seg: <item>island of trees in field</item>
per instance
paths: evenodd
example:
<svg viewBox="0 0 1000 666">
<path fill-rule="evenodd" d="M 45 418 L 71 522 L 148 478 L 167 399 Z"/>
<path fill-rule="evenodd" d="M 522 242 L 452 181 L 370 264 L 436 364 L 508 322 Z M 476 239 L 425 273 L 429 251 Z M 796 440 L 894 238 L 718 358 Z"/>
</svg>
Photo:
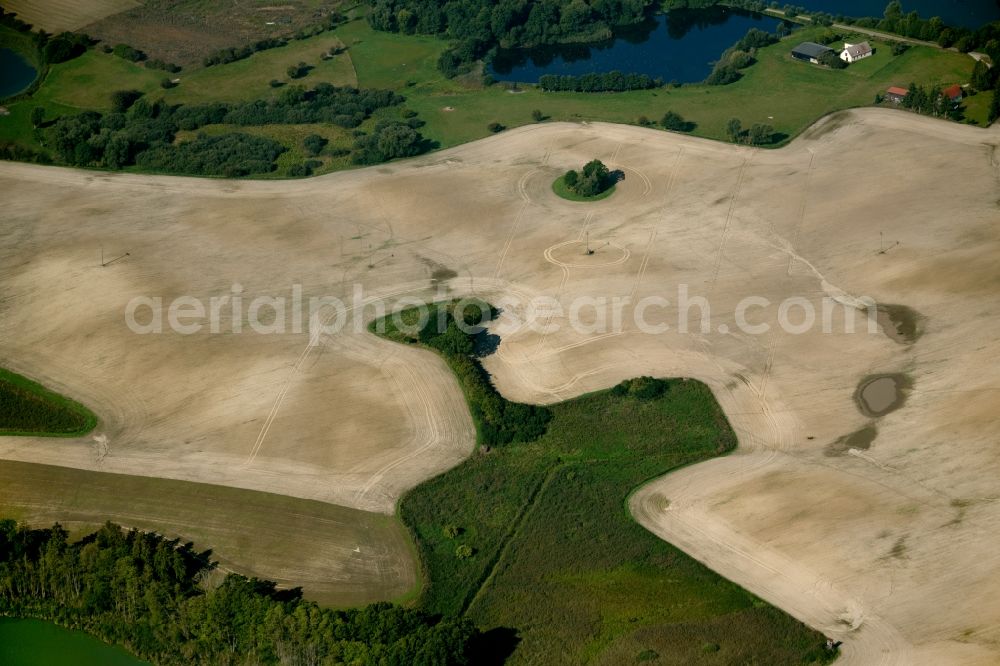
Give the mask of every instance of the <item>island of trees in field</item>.
<svg viewBox="0 0 1000 666">
<path fill-rule="evenodd" d="M 575 200 L 589 200 L 601 198 L 610 194 L 616 183 L 616 177 L 602 161 L 594 159 L 583 166 L 580 171 L 570 170 L 560 177 L 553 186 L 554 191 L 561 196 Z"/>
</svg>

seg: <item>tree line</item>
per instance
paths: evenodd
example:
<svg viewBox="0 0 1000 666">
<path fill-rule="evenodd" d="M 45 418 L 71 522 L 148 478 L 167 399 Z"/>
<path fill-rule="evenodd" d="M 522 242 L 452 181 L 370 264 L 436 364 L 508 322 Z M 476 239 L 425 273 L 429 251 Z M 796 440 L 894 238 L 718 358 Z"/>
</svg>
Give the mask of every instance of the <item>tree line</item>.
<svg viewBox="0 0 1000 666">
<path fill-rule="evenodd" d="M 902 107 L 924 115 L 928 115 L 936 117 L 944 117 L 954 120 L 962 120 L 962 111 L 959 105 L 955 104 L 943 94 L 940 86 L 934 86 L 927 88 L 911 82 L 907 94 L 901 101 Z"/>
<path fill-rule="evenodd" d="M 538 86 L 545 91 L 604 92 L 619 92 L 631 90 L 638 90 L 662 87 L 665 82 L 660 78 L 653 78 L 647 75 L 634 73 L 624 74 L 618 71 L 613 71 L 606 73 L 589 73 L 578 76 L 568 75 L 543 75 L 539 77 Z"/>
<path fill-rule="evenodd" d="M 279 590 L 273 582 L 229 574 L 217 585 L 212 585 L 210 552 L 196 552 L 191 545 L 110 524 L 74 543 L 59 524 L 47 529 L 31 529 L 12 520 L 0 520 L 0 614 L 51 620 L 63 626 L 86 631 L 110 643 L 121 644 L 132 653 L 155 664 L 376 664 L 380 666 L 456 666 L 469 663 L 469 652 L 479 632 L 468 619 L 440 618 L 384 602 L 350 610 L 331 610 L 302 599 L 301 589 Z"/>
<path fill-rule="evenodd" d="M 712 71 L 704 82 L 709 85 L 727 85 L 740 79 L 742 75 L 739 71 L 753 64 L 756 60 L 756 50 L 779 42 L 778 36 L 756 28 L 751 28 L 744 37 L 724 52 L 720 58 L 715 64 Z"/>
<path fill-rule="evenodd" d="M 441 354 L 457 377 L 462 388 L 475 424 L 479 443 L 488 446 L 535 441 L 546 432 L 551 416 L 551 411 L 544 407 L 513 402 L 506 399 L 497 391 L 475 352 L 476 335 L 483 334 L 482 326 L 496 315 L 496 310 L 488 304 L 478 301 L 459 309 L 458 302 L 438 303 L 433 305 L 426 320 L 420 322 L 420 308 L 410 308 L 393 316 L 376 319 L 370 326 L 372 332 L 404 344 L 421 344 L 431 347 Z"/>
<path fill-rule="evenodd" d="M 252 43 L 237 47 L 227 47 L 216 51 L 203 58 L 203 66 L 208 67 L 233 62 L 250 57 L 254 53 L 284 46 L 293 40 L 302 40 L 333 29 L 345 21 L 346 17 L 334 11 L 322 21 L 299 30 L 291 36 L 283 36 L 263 39 Z"/>
<path fill-rule="evenodd" d="M 496 47 L 513 48 L 573 41 L 590 41 L 610 37 L 613 27 L 640 23 L 657 4 L 652 0 L 596 0 L 590 3 L 579 0 L 455 0 L 445 3 L 434 0 L 375 0 L 367 19 L 374 29 L 407 34 L 430 34 L 453 40 L 454 44 L 443 53 L 439 61 L 439 68 L 449 77 L 468 70 L 472 63 Z"/>
</svg>

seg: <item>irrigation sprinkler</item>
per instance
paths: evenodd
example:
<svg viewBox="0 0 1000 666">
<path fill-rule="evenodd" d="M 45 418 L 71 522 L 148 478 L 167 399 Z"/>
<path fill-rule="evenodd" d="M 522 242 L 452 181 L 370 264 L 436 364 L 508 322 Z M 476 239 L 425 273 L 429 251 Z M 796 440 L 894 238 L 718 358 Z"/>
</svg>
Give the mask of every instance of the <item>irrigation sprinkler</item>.
<svg viewBox="0 0 1000 666">
<path fill-rule="evenodd" d="M 106 267 L 123 259 L 126 257 L 130 256 L 129 251 L 112 259 L 105 262 L 104 256 L 103 247 L 102 245 L 100 250 L 101 258 L 101 267 Z"/>
<path fill-rule="evenodd" d="M 884 232 L 880 232 L 880 250 L 876 253 L 879 255 L 885 255 L 891 250 L 900 245 L 900 241 L 896 241 L 892 244 L 888 246 L 885 245 Z"/>
</svg>

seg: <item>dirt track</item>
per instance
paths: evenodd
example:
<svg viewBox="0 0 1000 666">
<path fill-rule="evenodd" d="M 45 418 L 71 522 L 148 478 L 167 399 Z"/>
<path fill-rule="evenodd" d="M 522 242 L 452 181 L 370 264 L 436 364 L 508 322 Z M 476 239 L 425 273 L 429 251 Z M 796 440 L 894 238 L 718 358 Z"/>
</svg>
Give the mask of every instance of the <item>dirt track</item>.
<svg viewBox="0 0 1000 666">
<path fill-rule="evenodd" d="M 622 332 L 583 334 L 566 329 L 510 334 L 487 364 L 501 390 L 512 399 L 551 403 L 640 374 L 696 377 L 711 385 L 741 439 L 738 453 L 655 480 L 631 499 L 640 522 L 713 568 L 845 643 L 845 663 L 995 663 L 1000 656 L 1000 559 L 990 536 L 1000 524 L 1000 460 L 995 453 L 997 319 L 1000 134 L 883 110 L 837 114 L 780 151 L 756 151 L 649 130 L 600 124 L 532 126 L 408 162 L 304 181 L 237 182 L 101 174 L 10 164 L 0 165 L 0 185 L 7 194 L 0 230 L 0 363 L 38 378 L 89 404 L 102 418 L 107 443 L 0 438 L 0 458 L 235 485 L 388 512 L 401 491 L 458 462 L 472 450 L 473 430 L 456 384 L 434 356 L 353 333 L 324 337 L 311 349 L 306 335 L 134 335 L 123 325 L 124 304 L 133 296 L 222 295 L 237 281 L 247 295 L 286 295 L 295 282 L 309 295 L 348 296 L 355 281 L 369 293 L 428 294 L 439 280 L 455 294 L 586 296 L 663 296 L 675 302 L 678 283 L 711 302 L 711 332 L 678 334 L 676 307 L 651 309 L 650 317 L 672 324 L 667 334 L 646 335 L 627 322 Z M 764 296 L 776 306 L 754 312 L 754 320 L 774 323 L 777 302 L 791 296 L 901 304 L 921 312 L 923 335 L 911 346 L 868 332 L 747 335 L 736 330 L 732 315 L 739 299 Z M 870 424 L 851 399 L 859 381 L 872 373 L 905 372 L 914 382 L 904 407 L 876 420 L 878 435 L 868 450 L 827 456 L 833 442 Z M 595 156 L 626 172 L 617 194 L 597 204 L 576 204 L 555 198 L 548 186 L 559 172 Z M 100 268 L 99 246 L 130 257 Z M 896 247 L 881 255 L 879 231 Z"/>
</svg>

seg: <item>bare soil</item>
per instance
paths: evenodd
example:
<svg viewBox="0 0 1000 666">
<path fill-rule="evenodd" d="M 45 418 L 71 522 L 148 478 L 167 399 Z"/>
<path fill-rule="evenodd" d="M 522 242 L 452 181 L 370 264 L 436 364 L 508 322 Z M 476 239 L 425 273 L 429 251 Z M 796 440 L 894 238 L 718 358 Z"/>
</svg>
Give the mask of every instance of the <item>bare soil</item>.
<svg viewBox="0 0 1000 666">
<path fill-rule="evenodd" d="M 223 295 L 238 281 L 246 296 L 287 294 L 291 284 L 302 283 L 304 294 L 349 296 L 356 281 L 370 294 L 475 294 L 493 300 L 548 295 L 568 305 L 577 296 L 630 297 L 621 332 L 574 332 L 561 314 L 548 318 L 560 328 L 510 333 L 485 363 L 501 392 L 515 400 L 549 404 L 638 375 L 694 377 L 711 386 L 741 440 L 738 452 L 656 479 L 633 495 L 629 504 L 639 522 L 727 577 L 843 643 L 845 664 L 993 664 L 1000 660 L 1000 553 L 993 542 L 1000 525 L 996 347 L 1000 242 L 995 233 L 1000 176 L 994 156 L 1000 129 L 982 130 L 882 109 L 846 112 L 827 132 L 808 134 L 780 151 L 760 151 L 636 127 L 556 123 L 527 127 L 414 160 L 295 182 L 231 182 L 88 172 L 8 163 L 0 165 L 5 204 L 0 216 L 0 362 L 90 406 L 102 419 L 98 441 L 0 438 L 0 458 L 244 487 L 390 513 L 400 493 L 471 454 L 474 434 L 458 385 L 435 355 L 351 332 L 322 337 L 315 348 L 296 334 L 135 335 L 124 325 L 124 305 L 134 296 Z M 788 333 L 777 327 L 777 303 L 791 296 L 834 299 L 854 310 L 863 296 L 920 312 L 922 336 L 903 345 L 878 328 L 847 333 L 838 314 L 831 332 Z M 912 377 L 913 387 L 903 407 L 876 419 L 877 445 L 830 458 L 827 446 L 873 422 L 856 407 L 853 393 L 866 376 L 899 372 Z M 554 175 L 596 157 L 627 174 L 613 198 L 587 205 L 561 200 L 550 191 Z M 710 302 L 709 331 L 678 332 L 678 284 Z M 735 306 L 746 296 L 764 296 L 773 306 L 750 310 L 749 320 L 773 325 L 766 335 L 743 334 L 734 324 Z M 669 324 L 667 333 L 647 335 L 630 323 L 634 304 L 647 295 L 671 301 L 647 311 L 647 321 Z M 587 238 L 609 244 L 590 258 L 572 249 Z M 129 258 L 102 269 L 99 247 Z M 879 232 L 901 244 L 881 254 Z"/>
</svg>

